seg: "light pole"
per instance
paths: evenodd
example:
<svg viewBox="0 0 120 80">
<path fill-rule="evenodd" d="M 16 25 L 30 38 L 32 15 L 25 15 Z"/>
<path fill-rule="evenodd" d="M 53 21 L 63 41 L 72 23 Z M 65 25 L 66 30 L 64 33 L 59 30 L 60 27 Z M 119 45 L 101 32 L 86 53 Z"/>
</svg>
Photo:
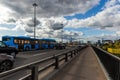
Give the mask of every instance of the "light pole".
<svg viewBox="0 0 120 80">
<path fill-rule="evenodd" d="M 72 40 L 72 35 L 73 33 L 71 31 L 71 44 L 72 42 L 73 38 Z"/>
<path fill-rule="evenodd" d="M 61 34 L 61 41 L 63 44 L 63 29 L 62 27 Z M 60 25 L 63 27 L 63 24 Z"/>
<path fill-rule="evenodd" d="M 34 39 L 36 36 L 36 31 L 35 26 L 36 28 L 36 7 L 39 6 L 35 3 L 33 3 L 34 11 Z"/>
</svg>

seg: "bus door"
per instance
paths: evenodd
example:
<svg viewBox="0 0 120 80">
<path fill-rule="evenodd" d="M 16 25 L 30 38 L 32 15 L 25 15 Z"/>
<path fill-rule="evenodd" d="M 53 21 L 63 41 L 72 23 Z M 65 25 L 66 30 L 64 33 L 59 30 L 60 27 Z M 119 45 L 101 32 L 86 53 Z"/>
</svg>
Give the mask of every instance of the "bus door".
<svg viewBox="0 0 120 80">
<path fill-rule="evenodd" d="M 35 49 L 38 50 L 40 46 L 39 45 L 39 40 L 34 40 L 35 45 Z"/>
<path fill-rule="evenodd" d="M 48 43 L 48 47 L 50 50 L 51 46 L 51 41 L 46 42 Z"/>
<path fill-rule="evenodd" d="M 39 40 L 39 49 L 43 49 L 42 44 L 42 40 Z"/>
<path fill-rule="evenodd" d="M 20 39 L 18 39 L 18 49 L 23 50 L 24 50 L 24 40 Z"/>
<path fill-rule="evenodd" d="M 33 38 L 30 43 L 31 44 L 31 48 L 34 49 L 35 49 L 35 40 Z"/>
</svg>

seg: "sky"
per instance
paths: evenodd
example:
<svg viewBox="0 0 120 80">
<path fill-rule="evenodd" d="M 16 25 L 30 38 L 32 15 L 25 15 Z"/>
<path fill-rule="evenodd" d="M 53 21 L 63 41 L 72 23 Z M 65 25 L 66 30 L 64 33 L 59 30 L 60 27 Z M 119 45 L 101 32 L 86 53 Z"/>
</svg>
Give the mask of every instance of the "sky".
<svg viewBox="0 0 120 80">
<path fill-rule="evenodd" d="M 36 37 L 39 38 L 52 38 L 60 41 L 62 37 L 64 41 L 74 40 L 78 41 L 80 40 L 87 41 L 91 41 L 95 42 L 99 40 L 106 39 L 112 39 L 110 40 L 120 39 L 120 0 L 0 0 L 0 11 L 1 9 L 0 16 L 0 40 L 2 36 L 10 35 L 8 36 L 29 36 L 33 37 L 34 33 L 34 11 L 35 7 L 33 7 L 33 3 L 35 3 L 37 4 L 36 11 L 36 28 L 35 26 L 36 32 Z"/>
</svg>

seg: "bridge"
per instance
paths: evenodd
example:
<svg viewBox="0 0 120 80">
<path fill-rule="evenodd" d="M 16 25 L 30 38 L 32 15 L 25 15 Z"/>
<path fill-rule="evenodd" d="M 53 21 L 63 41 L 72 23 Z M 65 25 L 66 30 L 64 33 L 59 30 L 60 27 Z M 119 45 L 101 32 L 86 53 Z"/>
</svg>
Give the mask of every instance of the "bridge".
<svg viewBox="0 0 120 80">
<path fill-rule="evenodd" d="M 68 49 L 64 51 L 58 51 L 61 53 L 55 52 L 58 54 L 52 54 L 51 52 L 51 56 L 49 56 L 39 60 L 39 56 L 35 56 L 36 60 L 29 63 L 25 62 L 25 64 L 20 66 L 16 66 L 16 67 L 8 71 L 7 71 L 0 73 L 0 80 L 120 80 L 120 58 L 117 57 L 97 47 L 93 46 L 86 46 L 82 47 L 76 47 L 69 49 Z"/>
</svg>

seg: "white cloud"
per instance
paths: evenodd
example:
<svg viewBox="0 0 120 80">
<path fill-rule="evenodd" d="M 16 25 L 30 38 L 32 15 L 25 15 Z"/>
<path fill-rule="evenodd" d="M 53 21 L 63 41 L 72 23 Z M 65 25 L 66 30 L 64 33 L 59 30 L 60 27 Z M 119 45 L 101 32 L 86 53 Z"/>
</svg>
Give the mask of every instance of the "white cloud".
<svg viewBox="0 0 120 80">
<path fill-rule="evenodd" d="M 70 27 L 74 28 L 83 27 L 92 27 L 104 29 L 115 30 L 120 30 L 120 22 L 119 24 L 120 18 L 120 5 L 118 4 L 120 1 L 120 0 L 110 0 L 106 3 L 101 12 L 100 12 L 94 16 L 90 17 L 86 19 L 80 19 L 82 20 L 77 19 L 67 20 L 63 17 L 60 16 L 71 15 L 73 15 L 77 13 L 81 13 L 83 14 L 93 7 L 93 6 L 98 5 L 100 0 L 38 0 L 36 1 L 40 1 L 36 3 L 38 4 L 37 9 L 37 23 L 38 21 L 36 28 L 36 35 L 42 37 L 50 37 L 61 38 L 61 29 L 64 27 Z M 12 28 L 11 30 L 25 33 L 25 35 L 29 35 L 33 36 L 33 19 L 32 21 L 33 15 L 33 8 L 32 4 L 34 3 L 34 0 L 0 0 L 0 9 L 3 10 L 0 14 L 0 24 L 12 24 L 16 26 L 17 27 Z M 84 34 L 81 32 L 71 31 L 73 32 L 73 36 L 76 38 Z M 71 36 L 70 31 L 64 31 L 64 38 L 66 38 L 66 39 Z M 7 28 L 0 28 L 0 30 L 10 30 Z M 63 26 L 60 25 L 63 24 Z"/>
<path fill-rule="evenodd" d="M 120 4 L 117 3 L 118 1 L 120 3 L 120 1 L 116 0 L 109 0 L 111 1 L 107 2 L 103 10 L 95 15 L 95 16 L 90 17 L 85 19 L 82 19 L 78 20 L 80 19 L 75 19 L 69 20 L 67 26 L 70 27 L 76 27 L 74 28 L 83 27 L 92 27 L 104 29 L 106 28 L 107 29 L 111 28 L 110 29 L 112 28 L 113 29 L 117 27 L 117 29 L 119 29 L 120 31 L 120 26 L 119 28 L 120 24 Z"/>
<path fill-rule="evenodd" d="M 5 30 L 11 30 L 8 28 L 4 27 L 0 27 L 0 31 Z"/>
<path fill-rule="evenodd" d="M 36 0 L 37 6 L 38 4 L 37 9 L 37 15 L 40 17 L 45 17 L 58 16 L 69 15 L 77 13 L 84 13 L 88 10 L 92 8 L 94 6 L 100 3 L 98 2 L 101 0 Z M 8 12 L 11 14 L 18 17 L 19 16 L 25 16 L 23 17 L 29 16 L 33 14 L 33 8 L 32 4 L 34 3 L 34 0 L 0 0 L 0 3 L 5 7 L 10 8 L 8 9 L 12 10 L 12 12 Z"/>
<path fill-rule="evenodd" d="M 36 0 L 37 5 L 38 5 L 36 9 L 37 15 L 36 35 L 38 36 L 45 37 L 52 37 L 61 38 L 61 29 L 67 26 L 68 21 L 63 17 L 61 16 L 69 15 L 73 15 L 77 13 L 81 13 L 83 14 L 94 6 L 97 5 L 98 5 L 100 0 Z M 32 5 L 34 2 L 34 0 L 0 0 L 0 10 L 4 10 L 0 12 L 0 24 L 11 24 L 15 26 L 16 27 L 8 28 L 0 28 L 3 30 L 8 30 L 10 29 L 12 31 L 22 33 L 20 34 L 25 33 L 25 35 L 28 35 L 33 36 L 33 22 L 32 17 L 33 19 L 33 13 L 34 9 Z M 64 34 L 65 38 L 70 35 L 69 34 L 69 31 L 66 31 L 65 30 Z M 78 37 L 80 33 L 81 35 L 81 32 L 74 32 L 74 35 L 72 35 Z M 63 27 L 62 25 L 63 23 Z"/>
<path fill-rule="evenodd" d="M 114 7 L 113 6 L 120 3 L 120 0 L 110 0 L 105 4 L 104 8 Z"/>
</svg>

